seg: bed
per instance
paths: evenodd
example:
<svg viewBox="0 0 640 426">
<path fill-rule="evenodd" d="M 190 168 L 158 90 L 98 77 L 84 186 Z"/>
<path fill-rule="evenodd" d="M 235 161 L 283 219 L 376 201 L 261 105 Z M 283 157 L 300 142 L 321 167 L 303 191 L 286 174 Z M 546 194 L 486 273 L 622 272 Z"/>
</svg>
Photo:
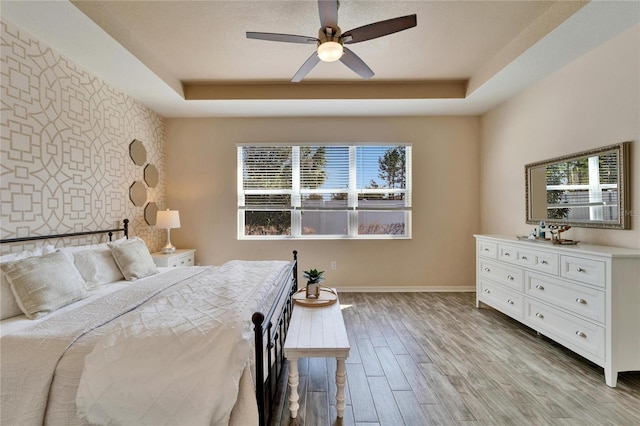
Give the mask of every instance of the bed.
<svg viewBox="0 0 640 426">
<path fill-rule="evenodd" d="M 128 237 L 128 223 L 125 219 L 122 228 L 2 240 L 3 245 L 106 233 L 110 242 L 57 249 L 45 244 L 30 253 L 2 256 L 2 320 L 0 324 L 0 342 L 2 407 L 1 424 L 201 424 L 266 425 L 270 419 L 284 362 L 283 347 L 292 309 L 292 296 L 297 289 L 297 252 L 293 252 L 293 261 L 231 261 L 216 267 L 160 268 L 147 264 L 151 256 L 141 240 Z M 7 281 L 11 283 L 21 315 L 7 316 Z M 55 297 L 49 293 L 38 299 L 38 291 L 48 292 L 54 283 L 65 282 L 55 289 Z"/>
</svg>

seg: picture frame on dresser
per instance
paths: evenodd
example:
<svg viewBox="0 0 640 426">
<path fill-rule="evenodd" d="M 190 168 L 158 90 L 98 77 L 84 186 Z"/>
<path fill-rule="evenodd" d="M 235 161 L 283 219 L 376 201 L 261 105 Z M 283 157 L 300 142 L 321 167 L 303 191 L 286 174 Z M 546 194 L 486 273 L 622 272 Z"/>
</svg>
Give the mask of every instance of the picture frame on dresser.
<svg viewBox="0 0 640 426">
<path fill-rule="evenodd" d="M 606 385 L 616 387 L 618 372 L 640 371 L 640 310 L 637 305 L 640 300 L 640 250 L 606 246 L 583 244 L 568 246 L 545 244 L 500 235 L 473 235 L 476 239 L 476 307 L 489 306 L 509 316 L 603 368 Z"/>
</svg>

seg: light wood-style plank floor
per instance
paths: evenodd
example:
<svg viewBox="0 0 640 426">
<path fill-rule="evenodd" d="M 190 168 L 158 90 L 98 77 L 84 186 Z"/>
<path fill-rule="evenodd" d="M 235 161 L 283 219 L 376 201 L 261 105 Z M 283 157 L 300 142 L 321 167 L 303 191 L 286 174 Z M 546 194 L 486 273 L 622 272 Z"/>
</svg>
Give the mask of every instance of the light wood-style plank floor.
<svg viewBox="0 0 640 426">
<path fill-rule="evenodd" d="M 351 347 L 347 365 L 346 409 L 344 419 L 337 419 L 335 405 L 335 359 L 300 359 L 300 413 L 295 421 L 289 418 L 286 370 L 280 383 L 279 402 L 271 425 L 336 425 L 419 425 L 640 425 L 640 372 L 620 373 L 617 388 L 609 388 L 604 382 L 603 369 L 504 315 L 489 308 L 475 309 L 475 293 L 340 293 L 340 300 Z"/>
</svg>

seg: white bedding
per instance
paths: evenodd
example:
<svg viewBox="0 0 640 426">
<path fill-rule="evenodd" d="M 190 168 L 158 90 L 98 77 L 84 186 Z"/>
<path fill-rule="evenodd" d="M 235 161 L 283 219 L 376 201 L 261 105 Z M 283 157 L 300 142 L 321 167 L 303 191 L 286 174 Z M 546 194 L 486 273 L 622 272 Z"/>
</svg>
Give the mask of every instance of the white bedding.
<svg viewBox="0 0 640 426">
<path fill-rule="evenodd" d="M 217 268 L 175 268 L 159 276 L 149 277 L 133 284 L 113 284 L 114 293 L 102 288 L 89 298 L 64 308 L 40 320 L 30 321 L 27 327 L 19 318 L 2 321 L 2 424 L 86 424 L 87 420 L 76 415 L 76 395 L 79 408 L 93 422 L 117 424 L 257 424 L 257 414 L 254 391 L 250 377 L 250 361 L 252 334 L 249 319 L 252 311 L 268 307 L 270 296 L 289 262 L 242 262 L 234 261 Z M 144 287 L 159 294 L 144 302 L 148 296 L 139 291 Z M 141 307 L 128 313 L 136 303 Z M 268 274 L 268 285 L 263 283 Z"/>
</svg>

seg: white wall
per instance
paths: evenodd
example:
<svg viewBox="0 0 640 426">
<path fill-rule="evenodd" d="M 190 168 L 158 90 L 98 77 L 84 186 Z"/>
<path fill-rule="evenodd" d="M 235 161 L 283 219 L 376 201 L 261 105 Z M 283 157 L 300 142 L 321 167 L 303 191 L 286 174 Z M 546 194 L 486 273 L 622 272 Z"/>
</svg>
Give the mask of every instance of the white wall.
<svg viewBox="0 0 640 426">
<path fill-rule="evenodd" d="M 536 226 L 525 224 L 524 164 L 625 141 L 632 141 L 631 168 L 631 230 L 612 230 L 573 228 L 564 237 L 596 244 L 614 245 L 640 249 L 640 26 L 635 26 L 563 68 L 499 107 L 481 117 L 481 229 L 483 233 L 514 235 L 525 235 Z"/>
</svg>

